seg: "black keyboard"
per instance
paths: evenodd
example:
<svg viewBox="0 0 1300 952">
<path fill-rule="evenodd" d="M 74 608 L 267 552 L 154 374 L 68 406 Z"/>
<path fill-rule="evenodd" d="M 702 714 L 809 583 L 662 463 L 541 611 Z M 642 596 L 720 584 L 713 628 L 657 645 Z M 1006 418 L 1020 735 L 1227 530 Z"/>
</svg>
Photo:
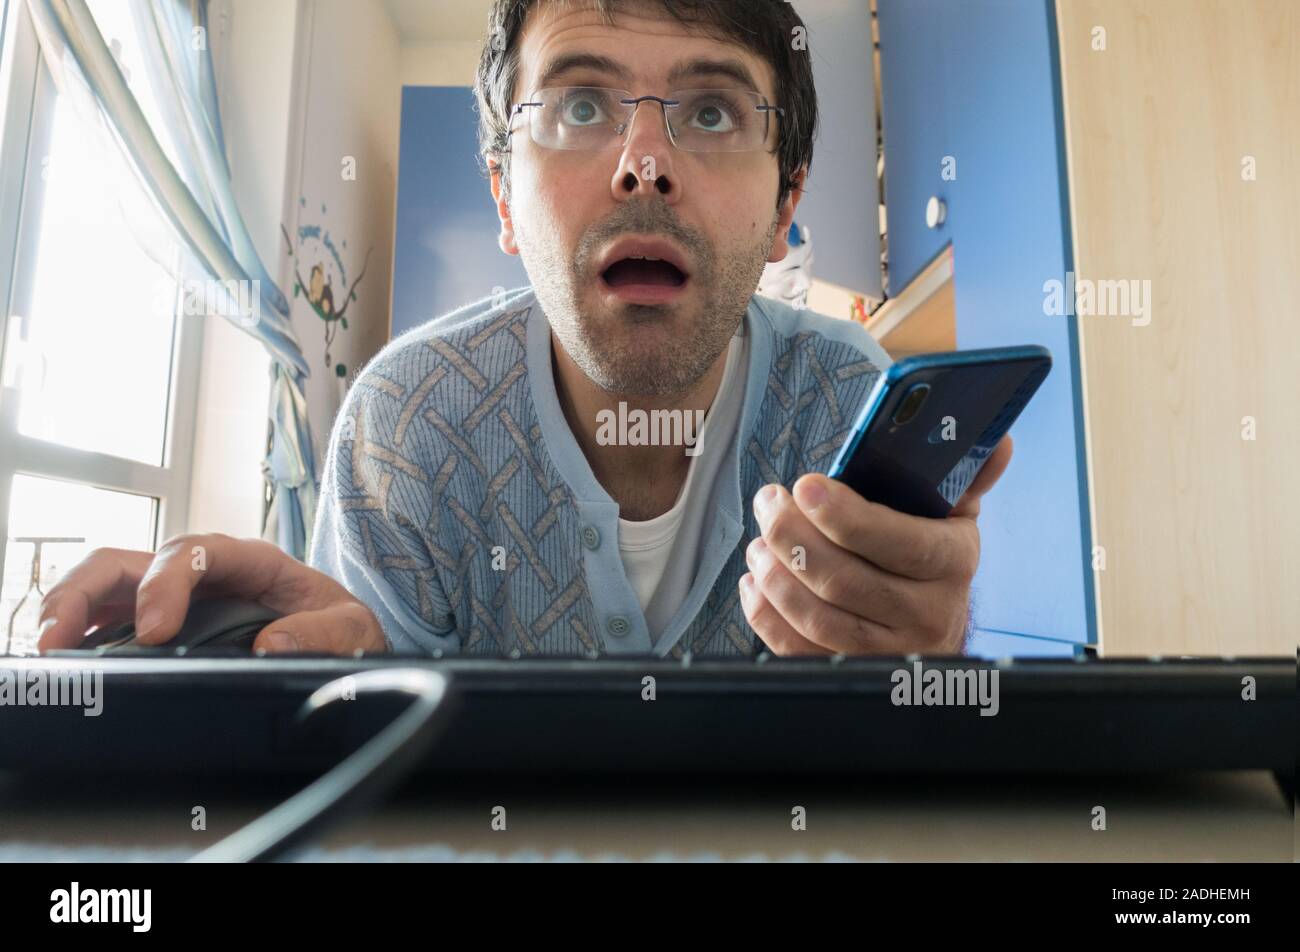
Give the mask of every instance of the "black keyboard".
<svg viewBox="0 0 1300 952">
<path fill-rule="evenodd" d="M 1296 758 L 1296 663 L 1287 659 L 1045 659 L 989 661 L 971 658 L 713 659 L 496 660 L 392 656 L 249 658 L 244 652 L 177 652 L 155 647 L 125 658 L 66 651 L 40 658 L 0 658 L 0 671 L 31 679 L 33 672 L 102 679 L 102 712 L 92 718 L 73 706 L 0 706 L 0 769 L 74 772 L 317 773 L 334 764 L 383 727 L 408 702 L 379 696 L 334 704 L 304 726 L 296 716 L 305 697 L 330 680 L 378 667 L 427 666 L 449 675 L 453 719 L 424 766 L 436 771 L 617 772 L 783 773 L 1152 771 L 1190 769 L 1268 769 L 1293 776 Z M 997 713 L 974 703 L 901 703 L 901 671 L 917 682 L 939 676 L 956 685 L 971 672 L 996 686 Z M 1254 679 L 1254 700 L 1242 699 L 1246 677 Z"/>
</svg>

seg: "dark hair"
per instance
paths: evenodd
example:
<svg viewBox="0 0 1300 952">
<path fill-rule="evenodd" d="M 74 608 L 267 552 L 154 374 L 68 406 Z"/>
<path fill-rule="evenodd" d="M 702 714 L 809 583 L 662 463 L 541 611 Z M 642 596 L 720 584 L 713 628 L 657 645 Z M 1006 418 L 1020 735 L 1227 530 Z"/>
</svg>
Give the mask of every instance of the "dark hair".
<svg viewBox="0 0 1300 952">
<path fill-rule="evenodd" d="M 776 104 L 785 110 L 778 122 L 777 154 L 780 168 L 779 205 L 794 187 L 793 176 L 801 167 L 810 166 L 817 125 L 817 101 L 804 23 L 787 0 L 643 0 L 657 5 L 679 22 L 699 28 L 716 37 L 738 43 L 766 61 L 774 71 Z M 609 22 L 622 0 L 495 0 L 489 19 L 489 30 L 477 71 L 475 90 L 479 115 L 479 138 L 481 155 L 496 158 L 501 168 L 503 190 L 508 192 L 508 131 L 512 96 L 518 73 L 519 46 L 522 30 L 530 12 L 542 2 L 569 3 L 593 8 Z M 805 40 L 795 49 L 796 34 Z"/>
</svg>

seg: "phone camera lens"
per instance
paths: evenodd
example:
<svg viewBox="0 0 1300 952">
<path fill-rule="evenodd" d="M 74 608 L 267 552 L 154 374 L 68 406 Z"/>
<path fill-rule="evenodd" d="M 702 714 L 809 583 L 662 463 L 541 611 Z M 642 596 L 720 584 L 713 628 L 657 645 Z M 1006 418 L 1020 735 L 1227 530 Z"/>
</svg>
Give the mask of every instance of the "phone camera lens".
<svg viewBox="0 0 1300 952">
<path fill-rule="evenodd" d="M 927 398 L 931 388 L 929 384 L 919 383 L 909 389 L 902 398 L 892 418 L 892 422 L 897 425 L 902 425 L 911 421 L 917 414 Z"/>
</svg>

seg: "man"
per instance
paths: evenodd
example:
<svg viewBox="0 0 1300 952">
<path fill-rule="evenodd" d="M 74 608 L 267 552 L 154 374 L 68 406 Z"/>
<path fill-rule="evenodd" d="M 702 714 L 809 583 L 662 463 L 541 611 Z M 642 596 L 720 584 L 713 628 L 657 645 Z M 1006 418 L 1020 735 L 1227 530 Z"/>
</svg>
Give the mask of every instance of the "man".
<svg viewBox="0 0 1300 952">
<path fill-rule="evenodd" d="M 74 645 L 89 626 L 135 613 L 143 642 L 164 642 L 179 629 L 190 596 L 239 593 L 284 613 L 255 642 L 266 650 L 396 650 L 474 653 L 711 655 L 954 652 L 962 650 L 978 550 L 978 502 L 1008 463 L 1011 445 L 1005 441 L 948 519 L 930 521 L 871 504 L 823 475 L 887 357 L 861 327 L 754 297 L 764 262 L 781 260 L 811 158 L 817 109 L 809 53 L 790 41 L 801 22 L 789 4 L 770 0 L 630 0 L 622 3 L 498 0 L 478 75 L 481 133 L 504 253 L 521 255 L 533 285 L 461 309 L 393 341 L 366 367 L 347 397 L 329 444 L 309 568 L 265 542 L 198 535 L 171 539 L 157 554 L 98 550 L 50 592 L 42 606 L 42 647 Z"/>
</svg>

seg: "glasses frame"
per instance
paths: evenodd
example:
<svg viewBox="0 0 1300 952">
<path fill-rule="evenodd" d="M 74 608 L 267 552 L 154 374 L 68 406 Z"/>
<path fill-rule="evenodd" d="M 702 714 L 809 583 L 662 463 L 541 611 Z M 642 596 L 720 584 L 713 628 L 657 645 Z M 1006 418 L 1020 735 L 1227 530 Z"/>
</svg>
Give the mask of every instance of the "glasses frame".
<svg viewBox="0 0 1300 952">
<path fill-rule="evenodd" d="M 614 143 L 624 145 L 640 104 L 648 101 L 660 103 L 665 132 L 673 147 L 682 151 L 703 154 L 712 154 L 715 150 L 690 149 L 679 145 L 668 118 L 668 107 L 681 105 L 681 101 L 677 99 L 667 99 L 653 95 L 631 96 L 629 91 L 596 86 L 555 86 L 537 90 L 532 94 L 534 100 L 545 91 L 553 89 L 594 89 L 612 93 L 627 93 L 625 97 L 618 99 L 619 104 L 632 107 L 628 118 L 622 126 L 615 126 Z M 769 121 L 773 113 L 778 118 L 785 118 L 784 108 L 767 103 L 765 95 L 755 90 L 740 90 L 760 100 L 754 110 L 765 114 Z M 510 127 L 507 131 L 507 141 L 518 131 L 513 128 L 514 119 L 523 113 L 525 108 L 546 106 L 546 102 L 534 101 L 524 101 L 512 105 L 509 116 Z M 528 129 L 530 137 L 539 147 L 557 151 L 600 152 L 602 147 L 588 149 L 559 149 L 539 143 L 533 135 L 530 118 Z M 716 150 L 716 153 L 765 151 L 764 145 L 753 149 L 737 150 Z M 767 141 L 770 131 L 770 127 L 764 129 L 763 144 Z M 696 92 L 700 90 L 691 89 L 678 92 Z M 509 153 L 512 149 L 506 148 L 502 153 Z"/>
</svg>

